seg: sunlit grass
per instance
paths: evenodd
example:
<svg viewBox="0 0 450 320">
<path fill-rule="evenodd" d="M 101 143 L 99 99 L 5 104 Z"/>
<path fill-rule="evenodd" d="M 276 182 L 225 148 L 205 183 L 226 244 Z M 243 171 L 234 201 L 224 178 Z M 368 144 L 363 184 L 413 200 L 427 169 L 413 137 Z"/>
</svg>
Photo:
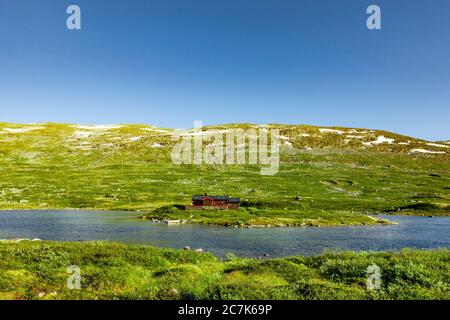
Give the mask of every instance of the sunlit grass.
<svg viewBox="0 0 450 320">
<path fill-rule="evenodd" d="M 417 250 L 404 250 L 400 252 L 360 253 L 348 252 L 327 254 L 311 257 L 295 257 L 263 260 L 234 258 L 228 261 L 222 261 L 208 253 L 199 253 L 185 250 L 165 249 L 141 246 L 127 246 L 118 244 L 97 242 L 73 243 L 46 242 L 41 243 L 22 242 L 18 243 L 0 243 L 0 299 L 450 299 L 450 253 L 448 249 L 423 251 Z M 381 269 L 381 290 L 370 291 L 366 289 L 367 267 L 376 263 Z M 69 265 L 79 265 L 81 273 L 81 290 L 69 290 L 66 285 L 68 276 L 67 269 Z"/>
</svg>

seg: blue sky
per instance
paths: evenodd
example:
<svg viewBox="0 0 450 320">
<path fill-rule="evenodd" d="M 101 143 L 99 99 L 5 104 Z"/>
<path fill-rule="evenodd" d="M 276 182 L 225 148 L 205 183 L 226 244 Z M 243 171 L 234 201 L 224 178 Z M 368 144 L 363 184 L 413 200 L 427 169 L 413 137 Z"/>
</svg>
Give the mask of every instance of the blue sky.
<svg viewBox="0 0 450 320">
<path fill-rule="evenodd" d="M 91 124 L 120 123 L 143 123 L 169 127 L 193 127 L 193 120 L 201 120 L 206 124 L 240 122 L 332 125 L 384 129 L 431 140 L 450 139 L 450 0 L 419 1 L 409 0 L 384 1 L 344 0 L 289 1 L 285 0 L 153 0 L 149 1 L 55 0 L 0 0 L 0 121 L 27 123 L 34 122 L 57 122 Z M 71 4 L 80 5 L 82 12 L 82 31 L 69 31 L 66 27 L 66 7 Z M 366 8 L 371 4 L 378 4 L 382 11 L 382 30 L 372 32 L 366 28 Z"/>
</svg>

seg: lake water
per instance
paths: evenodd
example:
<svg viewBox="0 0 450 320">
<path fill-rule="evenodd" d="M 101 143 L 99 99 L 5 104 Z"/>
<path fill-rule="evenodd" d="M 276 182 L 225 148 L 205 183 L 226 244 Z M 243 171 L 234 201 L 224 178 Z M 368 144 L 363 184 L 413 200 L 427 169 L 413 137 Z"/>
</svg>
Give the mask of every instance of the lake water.
<svg viewBox="0 0 450 320">
<path fill-rule="evenodd" d="M 194 225 L 169 225 L 138 219 L 139 214 L 127 212 L 65 211 L 0 211 L 0 239 L 21 238 L 39 238 L 45 240 L 78 241 L 91 240 L 102 240 L 120 242 L 131 244 L 143 244 L 164 247 L 181 248 L 185 246 L 196 247 L 223 257 L 228 251 L 240 256 L 256 257 L 268 254 L 272 257 L 295 255 L 308 255 L 319 254 L 326 250 L 397 250 L 405 247 L 420 248 L 450 247 L 450 217 L 381 216 L 399 224 L 372 226 L 305 228 L 290 227 L 274 228 L 237 228 Z"/>
</svg>

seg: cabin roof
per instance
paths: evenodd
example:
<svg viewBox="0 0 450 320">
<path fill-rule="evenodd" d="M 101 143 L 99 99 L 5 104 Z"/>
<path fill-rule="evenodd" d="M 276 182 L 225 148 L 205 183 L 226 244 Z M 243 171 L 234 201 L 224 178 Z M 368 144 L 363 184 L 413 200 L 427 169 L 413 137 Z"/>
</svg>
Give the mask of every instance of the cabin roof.
<svg viewBox="0 0 450 320">
<path fill-rule="evenodd" d="M 208 199 L 213 200 L 225 201 L 233 203 L 239 203 L 241 199 L 237 198 L 230 198 L 230 196 L 218 196 L 200 195 L 195 195 L 191 197 L 193 201 L 204 200 Z"/>
<path fill-rule="evenodd" d="M 231 197 L 227 196 L 219 196 L 201 195 L 194 195 L 192 198 L 192 200 L 201 200 L 205 199 L 220 200 L 227 200 Z"/>
</svg>

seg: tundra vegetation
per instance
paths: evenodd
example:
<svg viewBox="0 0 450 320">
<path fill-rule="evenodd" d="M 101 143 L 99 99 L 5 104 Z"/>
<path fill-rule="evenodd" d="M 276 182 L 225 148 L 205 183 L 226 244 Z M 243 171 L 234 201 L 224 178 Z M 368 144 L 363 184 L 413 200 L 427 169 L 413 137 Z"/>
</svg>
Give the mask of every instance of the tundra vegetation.
<svg viewBox="0 0 450 320">
<path fill-rule="evenodd" d="M 264 130 L 275 128 L 280 129 L 281 153 L 279 173 L 272 176 L 260 176 L 260 165 L 176 165 L 171 162 L 170 152 L 177 142 L 171 139 L 173 129 L 138 125 L 87 126 L 47 123 L 23 125 L 0 122 L 0 209 L 66 209 L 140 210 L 146 218 L 155 220 L 178 219 L 186 222 L 238 226 L 313 226 L 369 224 L 384 222 L 367 216 L 379 214 L 450 215 L 450 144 L 446 142 L 432 142 L 377 130 L 346 128 L 324 128 L 302 125 L 273 125 L 261 126 L 246 124 L 205 127 L 204 130 L 223 133 L 232 128 Z M 179 208 L 190 203 L 191 195 L 209 193 L 242 198 L 242 207 L 236 211 L 184 211 Z"/>
<path fill-rule="evenodd" d="M 276 259 L 250 259 L 236 258 L 231 255 L 229 259 L 222 261 L 208 253 L 138 246 L 126 246 L 121 244 L 97 242 L 76 243 L 48 242 L 22 242 L 17 243 L 7 242 L 0 244 L 0 298 L 5 299 L 450 299 L 450 253 L 448 249 L 422 251 L 406 249 L 400 252 L 352 252 L 330 253 L 312 257 L 291 257 Z M 375 263 L 381 270 L 381 290 L 366 290 L 367 268 Z M 81 280 L 79 290 L 67 288 L 67 268 L 71 265 L 79 265 Z"/>
</svg>

